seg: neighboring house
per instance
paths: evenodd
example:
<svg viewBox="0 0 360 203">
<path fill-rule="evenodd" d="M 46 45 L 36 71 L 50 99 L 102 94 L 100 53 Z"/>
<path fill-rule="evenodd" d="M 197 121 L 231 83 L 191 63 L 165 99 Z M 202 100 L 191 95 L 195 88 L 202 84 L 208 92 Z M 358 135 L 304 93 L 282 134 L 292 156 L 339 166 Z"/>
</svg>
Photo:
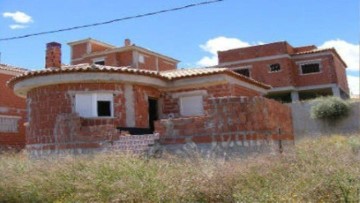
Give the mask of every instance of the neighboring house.
<svg viewBox="0 0 360 203">
<path fill-rule="evenodd" d="M 151 70 L 158 71 L 171 70 L 176 69 L 178 60 L 172 58 L 132 44 L 129 39 L 124 39 L 124 47 L 117 47 L 90 38 L 83 40 L 68 43 L 71 48 L 71 63 L 72 65 L 84 63 L 119 67 L 122 66 L 130 66 L 134 68 Z"/>
<path fill-rule="evenodd" d="M 135 136 L 123 136 L 125 131 L 135 135 L 144 134 L 151 134 L 155 131 L 160 134 L 160 143 L 171 146 L 192 142 L 213 145 L 217 143 L 246 147 L 255 146 L 274 141 L 292 142 L 294 138 L 292 130 L 291 112 L 288 106 L 261 97 L 271 87 L 236 73 L 225 68 L 184 69 L 180 70 L 175 69 L 178 61 L 166 56 L 152 52 L 140 47 L 128 45 L 122 48 L 117 48 L 92 40 L 83 40 L 69 44 L 72 48 L 72 64 L 83 62 L 91 62 L 75 65 L 61 66 L 61 45 L 55 42 L 47 44 L 46 69 L 28 72 L 16 77 L 9 82 L 9 86 L 13 89 L 16 95 L 27 99 L 28 103 L 29 119 L 26 148 L 31 152 L 38 153 L 66 150 L 75 150 L 82 152 L 91 149 L 99 149 L 104 148 L 104 143 L 116 143 L 121 146 L 126 145 L 147 145 L 149 136 L 137 136 L 135 141 L 131 139 Z M 85 55 L 77 53 L 75 46 L 82 44 L 83 49 L 90 50 Z M 96 64 L 98 56 L 105 58 L 104 64 Z M 91 50 L 98 50 L 98 46 L 109 49 L 93 53 Z M 120 56 L 125 50 L 128 56 L 126 60 Z M 144 55 L 144 60 L 140 60 L 139 54 Z M 123 63 L 129 66 L 117 66 Z"/>
<path fill-rule="evenodd" d="M 26 116 L 26 103 L 24 98 L 17 97 L 11 89 L 6 86 L 6 82 L 12 78 L 23 73 L 27 71 L 25 69 L 12 66 L 4 64 L 0 64 L 0 151 L 6 149 L 22 149 L 25 145 L 25 129 L 24 124 Z"/>
<path fill-rule="evenodd" d="M 334 48 L 326 49 L 318 49 L 314 45 L 299 47 L 293 47 L 286 42 L 276 42 L 274 43 L 222 51 L 218 52 L 219 67 L 227 67 L 236 72 L 261 82 L 272 86 L 273 88 L 268 91 L 267 97 L 287 102 L 303 100 L 320 96 L 334 95 L 343 98 L 349 98 L 349 90 L 346 75 L 346 65 Z"/>
</svg>

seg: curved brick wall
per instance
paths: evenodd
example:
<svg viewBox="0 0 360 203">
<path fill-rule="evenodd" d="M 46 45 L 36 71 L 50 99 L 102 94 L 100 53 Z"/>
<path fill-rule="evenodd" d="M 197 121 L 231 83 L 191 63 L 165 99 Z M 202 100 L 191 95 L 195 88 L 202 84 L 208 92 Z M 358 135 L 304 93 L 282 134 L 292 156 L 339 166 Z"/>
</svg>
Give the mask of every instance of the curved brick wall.
<svg viewBox="0 0 360 203">
<path fill-rule="evenodd" d="M 99 142 L 106 141 L 117 139 L 120 134 L 116 128 L 117 126 L 126 127 L 126 101 L 125 88 L 126 84 L 112 83 L 101 83 L 97 84 L 91 83 L 80 83 L 76 84 L 65 84 L 40 87 L 32 90 L 28 92 L 29 126 L 27 132 L 27 149 L 34 149 L 38 150 L 47 149 L 92 148 L 100 147 Z M 113 92 L 114 96 L 114 118 L 88 119 L 81 118 L 75 113 L 74 106 L 74 97 L 75 93 L 81 91 L 102 91 Z M 147 97 L 159 97 L 160 93 L 155 89 L 138 85 L 126 85 L 130 86 L 133 93 L 134 106 L 142 108 L 135 108 L 135 127 L 148 127 L 147 107 Z"/>
</svg>

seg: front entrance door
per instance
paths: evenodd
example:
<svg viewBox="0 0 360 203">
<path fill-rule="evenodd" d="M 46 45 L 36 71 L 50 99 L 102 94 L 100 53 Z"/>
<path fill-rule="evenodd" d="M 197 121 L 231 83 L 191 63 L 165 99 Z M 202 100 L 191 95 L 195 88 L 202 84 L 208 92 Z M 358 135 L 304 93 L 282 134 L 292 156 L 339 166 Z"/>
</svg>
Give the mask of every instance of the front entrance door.
<svg viewBox="0 0 360 203">
<path fill-rule="evenodd" d="M 153 133 L 154 129 L 154 121 L 157 120 L 158 120 L 158 100 L 153 98 L 149 98 L 148 101 L 148 105 L 149 121 L 149 127 Z"/>
</svg>

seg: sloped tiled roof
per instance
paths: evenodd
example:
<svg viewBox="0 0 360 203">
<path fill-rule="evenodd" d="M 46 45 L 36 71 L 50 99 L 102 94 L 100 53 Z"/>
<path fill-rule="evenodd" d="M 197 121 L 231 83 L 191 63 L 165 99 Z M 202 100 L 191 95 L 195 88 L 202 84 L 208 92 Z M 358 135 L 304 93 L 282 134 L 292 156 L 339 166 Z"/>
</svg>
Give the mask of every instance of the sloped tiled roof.
<svg viewBox="0 0 360 203">
<path fill-rule="evenodd" d="M 334 53 L 345 66 L 346 68 L 347 66 L 345 62 L 340 56 L 337 52 L 335 48 L 325 48 L 323 49 L 316 49 L 308 51 L 298 52 L 294 54 L 291 54 L 294 56 L 299 55 L 312 54 L 324 52 L 330 51 Z"/>
<path fill-rule="evenodd" d="M 160 75 L 165 77 L 170 80 L 173 80 L 183 78 L 187 78 L 191 77 L 200 76 L 211 75 L 219 73 L 223 73 L 234 76 L 239 79 L 252 84 L 259 86 L 263 88 L 268 89 L 271 87 L 263 83 L 257 81 L 253 79 L 242 75 L 230 70 L 227 68 L 193 68 L 191 69 L 181 69 L 165 71 L 160 72 Z"/>
<path fill-rule="evenodd" d="M 11 86 L 17 81 L 21 80 L 35 76 L 39 76 L 57 74 L 62 73 L 95 72 L 125 73 L 141 75 L 145 75 L 159 78 L 164 79 L 169 81 L 184 78 L 188 78 L 200 76 L 210 75 L 219 73 L 223 73 L 231 75 L 239 79 L 244 81 L 266 89 L 271 87 L 250 78 L 243 76 L 225 68 L 201 68 L 169 70 L 170 71 L 157 71 L 138 69 L 132 68 L 128 66 L 124 67 L 118 67 L 98 65 L 94 64 L 90 65 L 90 64 L 85 63 L 83 64 L 62 66 L 61 68 L 46 69 L 26 72 L 15 77 L 8 82 L 8 85 Z"/>
<path fill-rule="evenodd" d="M 162 71 L 160 73 L 161 76 L 165 77 L 170 80 L 172 79 L 176 79 L 181 78 L 194 76 L 205 75 L 211 74 L 224 72 L 227 69 L 225 68 L 193 68 L 191 69 L 178 69 L 174 70 Z"/>
<path fill-rule="evenodd" d="M 0 69 L 3 70 L 15 72 L 19 73 L 23 73 L 29 70 L 26 69 L 17 67 L 6 64 L 0 64 Z"/>
<path fill-rule="evenodd" d="M 326 48 L 324 49 L 315 49 L 308 51 L 299 52 L 292 54 L 294 55 L 309 54 L 322 52 L 329 51 L 333 50 L 333 48 Z"/>
</svg>

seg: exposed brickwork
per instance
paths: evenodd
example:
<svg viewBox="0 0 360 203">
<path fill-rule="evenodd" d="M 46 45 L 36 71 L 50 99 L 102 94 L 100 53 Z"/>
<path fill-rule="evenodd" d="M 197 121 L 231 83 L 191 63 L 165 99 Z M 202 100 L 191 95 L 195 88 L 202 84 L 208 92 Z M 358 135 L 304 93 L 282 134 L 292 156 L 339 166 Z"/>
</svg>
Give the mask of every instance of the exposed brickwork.
<svg viewBox="0 0 360 203">
<path fill-rule="evenodd" d="M 9 117 L 7 116 L 14 117 L 17 121 L 17 126 L 18 132 L 0 132 L 0 149 L 6 149 L 11 148 L 22 149 L 25 145 L 25 128 L 24 124 L 26 121 L 26 114 L 25 99 L 16 96 L 11 89 L 6 86 L 6 82 L 11 79 L 15 75 L 6 74 L 0 71 L 0 117 Z M 15 118 L 18 117 L 19 119 Z"/>
<path fill-rule="evenodd" d="M 61 66 L 61 44 L 60 44 L 56 42 L 50 42 L 52 43 L 47 43 L 46 50 L 46 55 L 45 68 L 60 68 Z"/>
<path fill-rule="evenodd" d="M 72 46 L 71 53 L 71 57 L 72 61 L 74 59 L 78 59 L 82 57 L 86 52 L 87 54 L 87 44 L 85 43 L 80 43 L 82 44 L 77 44 Z"/>
<path fill-rule="evenodd" d="M 167 119 L 161 120 L 156 122 L 156 130 L 160 135 L 161 140 L 163 144 L 183 144 L 190 141 L 197 143 L 221 142 L 230 140 L 234 141 L 249 140 L 294 140 L 292 125 L 291 112 L 289 107 L 272 100 L 261 97 L 221 97 L 219 98 L 213 98 L 209 99 L 209 105 L 208 110 L 205 116 L 183 118 Z"/>
<path fill-rule="evenodd" d="M 27 133 L 27 145 L 40 144 L 53 144 L 79 142 L 96 142 L 109 140 L 110 138 L 116 140 L 120 135 L 116 127 L 126 127 L 126 109 L 124 93 L 124 85 L 120 84 L 110 84 L 106 83 L 94 84 L 83 84 L 69 84 L 55 85 L 34 89 L 28 93 L 29 114 L 30 116 L 29 124 L 30 126 Z M 100 92 L 112 92 L 114 96 L 114 118 L 81 118 L 74 113 L 74 97 L 76 92 L 85 92 L 91 92 L 95 91 Z M 134 95 L 134 99 L 136 107 L 135 112 L 135 119 L 136 127 L 143 128 L 149 127 L 148 114 L 148 97 L 159 98 L 160 92 L 154 88 L 137 85 L 133 87 Z"/>
<path fill-rule="evenodd" d="M 75 65 L 83 63 L 93 63 L 93 60 L 99 58 L 105 58 L 105 65 L 110 66 L 131 66 L 134 68 L 159 71 L 171 70 L 176 69 L 178 63 L 159 56 L 156 53 L 149 51 L 150 52 L 138 51 L 139 48 L 133 45 L 129 41 L 127 45 L 123 45 L 128 49 L 113 51 L 120 48 L 115 48 L 99 44 L 89 40 L 81 43 L 77 44 L 71 46 L 72 52 L 72 58 L 71 64 Z M 139 57 L 141 55 L 143 56 L 144 62 L 139 61 Z M 142 50 L 144 48 L 140 48 Z"/>
<path fill-rule="evenodd" d="M 315 73 L 303 75 L 301 74 L 300 65 L 295 65 L 295 73 L 297 76 L 296 78 L 295 76 L 296 86 L 322 85 L 321 84 L 337 83 L 336 78 L 337 78 L 335 70 L 335 66 L 332 55 L 324 55 L 326 56 L 316 57 L 310 57 L 306 58 L 306 61 L 308 61 L 320 59 L 321 61 L 320 65 L 321 69 L 319 73 Z M 298 59 L 293 61 L 296 62 L 294 63 L 304 61 L 304 59 Z M 345 68 L 343 68 L 343 72 L 345 73 Z"/>
<path fill-rule="evenodd" d="M 219 66 L 224 66 L 235 69 L 241 67 L 248 67 L 250 71 L 250 77 L 260 82 L 271 85 L 273 87 L 300 87 L 323 85 L 338 84 L 341 89 L 347 94 L 349 94 L 349 89 L 347 83 L 345 66 L 342 60 L 334 49 L 330 49 L 319 51 L 316 46 L 312 45 L 300 47 L 293 47 L 286 42 L 276 42 L 268 44 L 230 50 L 218 52 Z M 302 74 L 299 63 L 314 60 L 320 63 L 321 70 L 317 73 L 306 74 Z M 272 72 L 270 70 L 270 64 L 280 64 L 280 71 Z"/>
<path fill-rule="evenodd" d="M 149 126 L 148 99 L 151 98 L 155 99 L 159 99 L 161 94 L 160 91 L 154 88 L 135 85 L 134 84 L 134 89 L 135 97 L 134 102 L 135 100 L 135 116 L 136 126 L 142 128 L 148 128 Z"/>
<path fill-rule="evenodd" d="M 226 62 L 230 62 L 247 59 L 252 58 L 271 56 L 275 55 L 286 54 L 290 54 L 294 53 L 293 48 L 288 45 L 288 43 L 284 42 L 275 42 L 277 43 L 272 43 L 267 46 L 260 45 L 256 46 L 249 47 L 237 49 L 234 49 L 226 51 L 219 51 L 218 54 L 219 64 Z"/>
<path fill-rule="evenodd" d="M 340 58 L 334 57 L 333 58 L 335 69 L 336 81 L 339 85 L 343 91 L 348 92 L 346 93 L 350 92 L 347 79 L 346 72 L 345 68 L 346 68 L 339 59 Z"/>
<path fill-rule="evenodd" d="M 164 116 L 164 118 L 167 118 L 170 113 L 176 117 L 180 117 L 180 113 L 179 98 L 174 98 L 172 95 L 176 93 L 188 92 L 191 91 L 202 90 L 206 91 L 206 95 L 203 97 L 203 101 L 204 111 L 208 110 L 208 99 L 213 97 L 236 96 L 258 96 L 261 94 L 260 93 L 238 85 L 230 84 L 225 84 L 213 85 L 206 87 L 192 88 L 188 89 L 184 89 L 173 91 L 168 91 L 164 93 L 162 109 L 162 112 Z"/>
</svg>

